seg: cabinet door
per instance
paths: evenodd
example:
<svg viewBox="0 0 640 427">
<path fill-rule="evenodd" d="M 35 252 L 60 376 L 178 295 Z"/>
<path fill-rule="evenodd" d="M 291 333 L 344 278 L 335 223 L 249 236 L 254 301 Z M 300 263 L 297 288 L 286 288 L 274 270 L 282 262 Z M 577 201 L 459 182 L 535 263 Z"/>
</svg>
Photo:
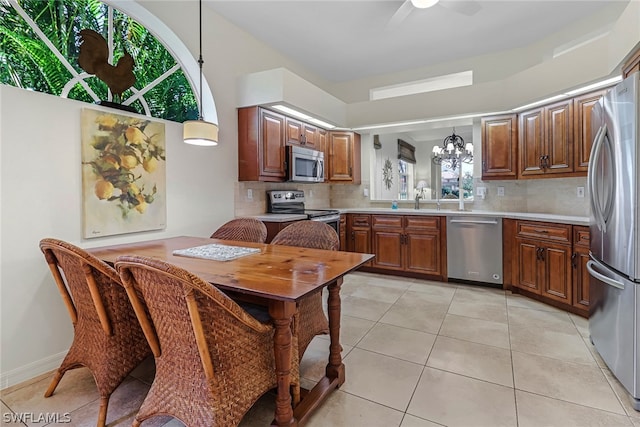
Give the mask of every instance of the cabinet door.
<svg viewBox="0 0 640 427">
<path fill-rule="evenodd" d="M 373 267 L 394 270 L 404 270 L 402 259 L 403 247 L 403 236 L 402 229 L 389 229 L 387 230 L 373 230 L 372 234 L 373 238 L 373 249 L 376 256 L 373 262 Z"/>
<path fill-rule="evenodd" d="M 271 111 L 260 109 L 260 123 L 261 129 L 259 142 L 260 146 L 259 154 L 260 160 L 260 175 L 264 177 L 271 177 L 286 178 L 285 160 L 284 139 L 285 134 L 284 130 L 285 122 L 284 117 Z"/>
<path fill-rule="evenodd" d="M 602 98 L 604 91 L 595 92 L 583 95 L 574 99 L 574 171 L 579 172 L 587 172 L 590 154 L 593 140 L 591 126 L 591 113 L 596 103 Z"/>
<path fill-rule="evenodd" d="M 440 236 L 438 232 L 433 232 L 415 233 L 405 232 L 405 269 L 412 272 L 421 273 L 437 276 L 442 276 L 441 265 L 440 242 Z"/>
<path fill-rule="evenodd" d="M 519 124 L 518 128 L 519 134 L 519 147 L 520 155 L 519 170 L 521 176 L 540 175 L 544 173 L 543 165 L 545 152 L 544 139 L 544 119 L 543 108 L 521 113 L 519 117 Z"/>
<path fill-rule="evenodd" d="M 573 307 L 589 310 L 589 291 L 590 277 L 586 265 L 590 258 L 588 250 L 576 250 L 572 256 L 573 278 Z"/>
<path fill-rule="evenodd" d="M 287 117 L 286 120 L 286 145 L 303 145 L 304 138 L 303 133 L 303 122 Z"/>
<path fill-rule="evenodd" d="M 344 214 L 340 215 L 339 228 L 339 240 L 340 244 L 339 249 L 341 251 L 346 251 L 347 249 L 347 241 L 346 237 L 347 233 L 346 226 L 347 221 L 346 220 L 346 216 L 347 215 Z"/>
<path fill-rule="evenodd" d="M 546 244 L 540 254 L 541 260 L 544 264 L 544 277 L 540 279 L 543 284 L 541 294 L 555 300 L 571 304 L 572 302 L 572 294 L 571 290 L 572 286 L 571 273 L 571 246 Z"/>
<path fill-rule="evenodd" d="M 318 150 L 317 133 L 318 129 L 317 128 L 306 123 L 303 123 L 302 133 L 303 139 L 303 145 L 309 148 Z"/>
<path fill-rule="evenodd" d="M 329 181 L 353 181 L 353 134 L 349 132 L 330 132 L 329 141 Z"/>
<path fill-rule="evenodd" d="M 373 253 L 371 246 L 371 222 L 370 215 L 364 214 L 347 214 L 347 231 L 348 237 L 347 250 L 351 252 L 364 253 Z M 372 261 L 368 261 L 364 266 L 371 266 Z"/>
<path fill-rule="evenodd" d="M 314 149 L 325 152 L 325 157 L 328 158 L 327 147 L 328 149 L 328 133 L 326 130 L 322 129 L 318 129 L 317 131 L 316 138 L 316 148 Z"/>
<path fill-rule="evenodd" d="M 515 115 L 505 115 L 503 116 L 484 117 L 481 121 L 482 135 L 482 179 L 515 179 L 517 175 L 517 123 Z"/>
<path fill-rule="evenodd" d="M 547 174 L 554 173 L 569 173 L 573 171 L 573 100 L 564 101 L 545 107 L 545 149 L 544 172 Z"/>
<path fill-rule="evenodd" d="M 539 257 L 539 250 L 540 246 L 537 242 L 518 238 L 516 239 L 518 267 L 518 279 L 514 286 L 539 294 L 541 291 L 539 281 L 539 272 L 540 268 Z"/>
</svg>

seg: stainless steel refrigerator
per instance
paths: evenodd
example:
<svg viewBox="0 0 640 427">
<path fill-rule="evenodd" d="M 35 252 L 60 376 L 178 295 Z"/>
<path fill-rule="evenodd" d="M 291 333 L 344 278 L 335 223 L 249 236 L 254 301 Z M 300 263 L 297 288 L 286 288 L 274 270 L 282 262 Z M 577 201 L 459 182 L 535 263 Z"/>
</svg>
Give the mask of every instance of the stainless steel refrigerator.
<svg viewBox="0 0 640 427">
<path fill-rule="evenodd" d="M 590 274 L 590 311 L 589 326 L 591 341 L 612 372 L 633 398 L 634 408 L 640 411 L 640 181 L 640 144 L 639 133 L 640 111 L 639 103 L 640 93 L 639 73 L 634 73 L 608 92 L 592 111 L 593 146 L 591 151 L 587 185 L 591 204 L 590 221 L 591 249 L 587 268 Z"/>
</svg>

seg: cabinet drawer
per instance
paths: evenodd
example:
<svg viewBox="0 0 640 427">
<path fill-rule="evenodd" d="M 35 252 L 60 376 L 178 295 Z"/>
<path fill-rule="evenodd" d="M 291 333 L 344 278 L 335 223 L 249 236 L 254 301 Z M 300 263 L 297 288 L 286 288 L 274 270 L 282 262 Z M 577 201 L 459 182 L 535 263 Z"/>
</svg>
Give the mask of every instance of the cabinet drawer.
<svg viewBox="0 0 640 427">
<path fill-rule="evenodd" d="M 438 230 L 440 223 L 440 217 L 416 216 L 406 216 L 406 221 L 405 226 L 407 229 L 412 228 L 423 229 L 427 229 Z"/>
<path fill-rule="evenodd" d="M 571 243 L 571 225 L 557 224 L 537 222 L 530 222 L 518 221 L 517 232 L 518 237 L 535 238 L 553 241 Z"/>
<path fill-rule="evenodd" d="M 403 226 L 402 222 L 403 216 L 398 215 L 390 216 L 372 215 L 372 224 L 373 228 L 402 228 Z"/>
<path fill-rule="evenodd" d="M 573 241 L 574 245 L 579 247 L 590 248 L 590 232 L 588 227 L 574 226 L 573 235 Z"/>
<path fill-rule="evenodd" d="M 370 227 L 370 215 L 362 214 L 351 214 L 350 221 L 351 219 L 351 225 L 355 227 Z"/>
</svg>

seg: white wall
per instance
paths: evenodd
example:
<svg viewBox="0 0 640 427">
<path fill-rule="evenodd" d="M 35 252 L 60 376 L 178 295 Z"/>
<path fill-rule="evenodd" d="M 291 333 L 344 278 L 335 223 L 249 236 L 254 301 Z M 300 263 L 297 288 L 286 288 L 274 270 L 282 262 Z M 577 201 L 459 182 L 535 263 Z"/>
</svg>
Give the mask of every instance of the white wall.
<svg viewBox="0 0 640 427">
<path fill-rule="evenodd" d="M 1 225 L 1 336 L 2 388 L 46 370 L 56 368 L 71 342 L 72 328 L 59 294 L 38 246 L 39 240 L 45 237 L 55 237 L 85 247 L 179 235 L 209 236 L 216 227 L 233 216 L 234 189 L 233 185 L 234 165 L 228 159 L 233 157 L 232 151 L 221 147 L 210 148 L 185 145 L 181 140 L 182 125 L 166 121 L 167 185 L 167 226 L 165 230 L 86 240 L 81 237 L 82 212 L 81 197 L 80 114 L 82 107 L 93 107 L 88 104 L 0 85 L 0 110 L 2 126 L 0 131 L 2 186 Z"/>
</svg>

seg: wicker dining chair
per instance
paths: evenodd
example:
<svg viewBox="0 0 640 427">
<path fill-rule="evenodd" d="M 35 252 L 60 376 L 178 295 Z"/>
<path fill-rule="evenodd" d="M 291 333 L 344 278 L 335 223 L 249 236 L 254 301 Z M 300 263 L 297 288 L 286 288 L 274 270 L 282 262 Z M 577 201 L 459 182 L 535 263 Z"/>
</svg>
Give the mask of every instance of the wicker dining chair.
<svg viewBox="0 0 640 427">
<path fill-rule="evenodd" d="M 339 250 L 339 237 L 333 228 L 324 222 L 306 220 L 292 223 L 280 231 L 272 240 L 271 244 L 330 250 Z M 300 359 L 315 335 L 329 334 L 328 321 L 323 309 L 322 292 L 317 292 L 300 300 L 296 317 L 294 334 L 298 340 L 298 352 Z"/>
<path fill-rule="evenodd" d="M 45 393 L 45 397 L 51 397 L 66 371 L 84 366 L 90 370 L 94 377 L 101 400 L 97 423 L 99 427 L 105 426 L 110 395 L 135 367 L 146 358 L 151 355 L 151 351 L 115 269 L 81 249 L 64 241 L 48 238 L 40 241 L 40 246 L 71 318 L 74 329 L 74 338 L 69 350 Z"/>
<path fill-rule="evenodd" d="M 157 415 L 171 415 L 188 426 L 236 426 L 248 410 L 264 393 L 277 386 L 274 355 L 274 327 L 254 319 L 232 300 L 213 286 L 185 270 L 162 261 L 136 256 L 122 256 L 115 261 L 117 269 L 154 354 L 156 363 L 156 376 L 132 426 L 138 426 L 142 421 Z M 299 382 L 297 351 L 296 347 L 292 352 L 292 378 Z"/>
<path fill-rule="evenodd" d="M 263 222 L 254 218 L 238 218 L 231 220 L 219 227 L 210 237 L 217 239 L 242 241 L 247 242 L 264 243 L 267 237 L 267 228 Z"/>
</svg>

